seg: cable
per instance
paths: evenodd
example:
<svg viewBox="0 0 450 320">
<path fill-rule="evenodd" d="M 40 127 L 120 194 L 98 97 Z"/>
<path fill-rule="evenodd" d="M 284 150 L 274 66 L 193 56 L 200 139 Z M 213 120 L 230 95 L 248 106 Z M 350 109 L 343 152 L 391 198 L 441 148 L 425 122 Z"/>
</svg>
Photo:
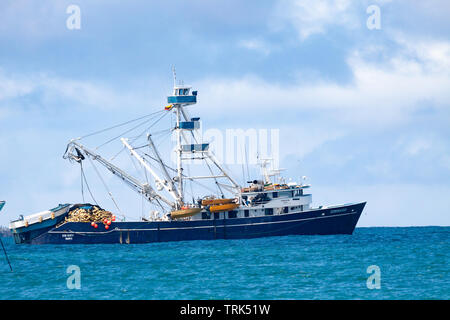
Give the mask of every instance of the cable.
<svg viewBox="0 0 450 320">
<path fill-rule="evenodd" d="M 5 248 L 2 240 L 1 239 L 0 237 L 0 242 L 4 253 L 9 266 L 12 273 L 13 270 L 9 259 Z"/>
<path fill-rule="evenodd" d="M 84 178 L 84 182 L 86 185 L 88 190 L 91 197 L 97 206 L 99 206 L 97 202 L 93 196 L 93 195 L 87 182 L 87 180 L 85 176 L 83 167 L 82 166 L 81 162 L 80 161 L 81 169 L 81 173 L 83 180 Z M 84 196 L 83 191 L 82 189 L 83 199 L 83 203 L 84 201 Z M 82 184 L 83 186 L 83 181 Z"/>
<path fill-rule="evenodd" d="M 120 213 L 121 216 L 125 217 L 115 201 L 113 196 L 106 184 L 96 167 L 92 160 L 88 155 L 88 158 L 91 164 L 96 172 L 98 176 L 102 182 L 105 188 L 112 200 L 117 209 Z"/>
<path fill-rule="evenodd" d="M 95 150 L 97 150 L 102 147 L 111 142 L 119 138 L 124 135 L 124 134 L 129 132 L 143 125 L 151 120 L 152 119 L 149 119 L 126 131 L 117 136 L 96 147 Z"/>
<path fill-rule="evenodd" d="M 145 115 L 135 119 L 131 120 L 125 122 L 108 128 L 102 129 L 98 131 L 85 135 L 80 138 L 81 139 L 91 136 L 108 131 L 121 126 L 134 122 L 158 113 L 165 111 L 166 110 L 162 110 L 160 111 L 154 112 L 150 114 Z"/>
<path fill-rule="evenodd" d="M 153 123 L 140 134 L 135 138 L 132 140 L 130 144 L 131 144 L 137 140 L 139 138 L 164 117 L 168 114 L 166 113 L 164 113 L 160 118 Z M 105 143 L 97 148 L 97 149 L 102 146 L 122 136 L 124 135 L 122 134 L 128 133 L 128 132 L 133 130 L 140 126 L 141 125 L 139 125 L 135 127 L 110 140 Z M 110 159 L 111 160 L 115 159 L 115 158 L 127 148 L 123 147 L 122 146 L 121 150 Z M 148 122 L 147 120 L 146 122 Z"/>
<path fill-rule="evenodd" d="M 83 182 L 83 172 L 82 161 L 80 161 L 80 169 L 81 167 L 80 174 L 81 186 L 82 202 L 85 203 L 84 195 Z"/>
</svg>

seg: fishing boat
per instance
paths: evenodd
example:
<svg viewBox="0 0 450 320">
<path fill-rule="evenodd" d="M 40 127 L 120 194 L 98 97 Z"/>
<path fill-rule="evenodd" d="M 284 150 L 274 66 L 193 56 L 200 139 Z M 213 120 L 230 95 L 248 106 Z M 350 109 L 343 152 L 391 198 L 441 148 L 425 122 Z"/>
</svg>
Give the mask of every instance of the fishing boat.
<svg viewBox="0 0 450 320">
<path fill-rule="evenodd" d="M 175 72 L 173 92 L 167 99 L 168 105 L 156 112 L 71 140 L 68 144 L 63 158 L 81 166 L 82 192 L 84 184 L 95 201 L 83 170 L 83 163 L 89 162 L 98 174 L 97 165 L 104 167 L 105 171 L 117 177 L 154 209 L 149 215 L 140 219 L 130 219 L 123 213 L 109 189 L 106 190 L 117 209 L 118 220 L 106 222 L 68 221 L 67 216 L 81 205 L 66 203 L 49 210 L 26 216 L 11 222 L 10 227 L 16 243 L 39 244 L 121 244 L 192 240 L 237 239 L 293 235 L 321 235 L 352 234 L 366 203 L 361 202 L 338 205 L 313 207 L 310 186 L 304 183 L 286 182 L 277 168 L 268 169 L 269 159 L 260 159 L 261 175 L 247 181 L 241 186 L 210 149 L 210 144 L 199 137 L 200 117 L 190 117 L 189 112 L 197 102 L 198 94 L 189 86 L 177 82 Z M 166 131 L 175 137 L 174 164 L 164 159 L 160 147 L 169 143 L 155 143 L 156 132 L 150 130 L 154 124 L 167 114 L 171 115 L 171 125 Z M 93 149 L 83 142 L 85 138 L 130 125 L 123 133 Z M 124 149 L 137 169 L 145 173 L 139 178 L 113 161 Z M 119 152 L 111 157 L 101 156 L 99 149 L 112 141 L 120 142 Z M 197 175 L 189 174 L 187 167 L 192 166 L 192 161 L 197 161 L 197 165 L 206 170 L 209 174 Z M 209 194 L 202 194 L 198 191 L 201 185 L 208 189 Z M 199 182 L 208 181 L 217 189 L 211 189 Z M 151 124 L 143 133 L 141 124 Z M 199 184 L 194 193 L 192 186 L 195 182 Z M 100 177 L 106 188 L 105 178 Z"/>
</svg>

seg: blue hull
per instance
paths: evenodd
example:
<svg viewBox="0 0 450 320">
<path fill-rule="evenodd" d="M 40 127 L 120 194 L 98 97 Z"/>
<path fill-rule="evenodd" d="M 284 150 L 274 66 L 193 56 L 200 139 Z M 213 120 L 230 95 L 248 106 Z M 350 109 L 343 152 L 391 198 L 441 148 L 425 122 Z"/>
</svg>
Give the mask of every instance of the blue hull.
<svg viewBox="0 0 450 320">
<path fill-rule="evenodd" d="M 19 243 L 44 244 L 108 244 L 119 243 L 126 244 L 194 240 L 237 239 L 291 235 L 319 235 L 352 234 L 365 205 L 361 203 L 307 211 L 303 212 L 269 216 L 243 218 L 189 221 L 134 222 L 113 222 L 107 231 L 101 223 L 96 230 L 89 223 L 71 222 L 49 229 L 35 237 L 22 237 L 29 238 L 25 241 L 15 241 Z M 20 233 L 26 233 L 25 229 Z"/>
</svg>

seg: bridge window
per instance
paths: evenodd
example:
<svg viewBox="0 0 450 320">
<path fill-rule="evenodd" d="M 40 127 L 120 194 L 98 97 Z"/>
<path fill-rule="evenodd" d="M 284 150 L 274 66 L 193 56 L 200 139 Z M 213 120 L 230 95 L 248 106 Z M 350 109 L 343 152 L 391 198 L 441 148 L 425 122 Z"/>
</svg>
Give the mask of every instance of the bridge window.
<svg viewBox="0 0 450 320">
<path fill-rule="evenodd" d="M 236 218 L 237 216 L 237 211 L 229 211 L 228 214 L 228 218 Z"/>
<path fill-rule="evenodd" d="M 211 215 L 211 214 L 207 212 L 203 212 L 202 215 L 202 219 L 206 220 L 204 219 L 210 219 Z"/>
</svg>

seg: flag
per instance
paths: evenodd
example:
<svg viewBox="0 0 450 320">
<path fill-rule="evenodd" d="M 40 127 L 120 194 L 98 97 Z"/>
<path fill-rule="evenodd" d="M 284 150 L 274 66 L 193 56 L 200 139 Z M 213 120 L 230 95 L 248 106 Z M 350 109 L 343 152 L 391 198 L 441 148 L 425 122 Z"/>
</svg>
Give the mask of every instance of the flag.
<svg viewBox="0 0 450 320">
<path fill-rule="evenodd" d="M 172 109 L 173 105 L 171 104 L 166 106 L 165 105 L 165 110 L 169 111 L 170 110 Z"/>
</svg>

